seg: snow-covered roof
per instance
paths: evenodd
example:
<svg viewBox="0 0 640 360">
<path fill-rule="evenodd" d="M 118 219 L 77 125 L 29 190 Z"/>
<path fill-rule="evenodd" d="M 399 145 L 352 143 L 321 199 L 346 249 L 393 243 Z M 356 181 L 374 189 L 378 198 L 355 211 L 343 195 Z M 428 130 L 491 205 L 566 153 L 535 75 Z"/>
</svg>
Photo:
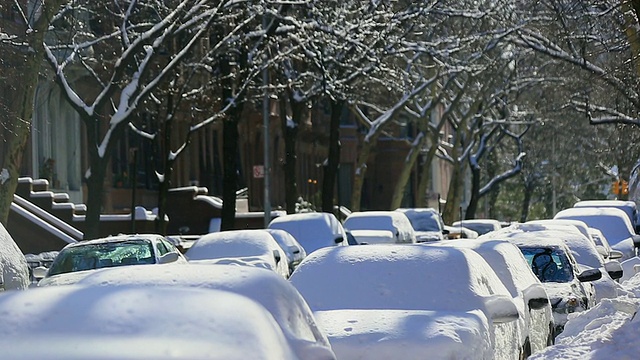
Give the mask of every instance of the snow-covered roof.
<svg viewBox="0 0 640 360">
<path fill-rule="evenodd" d="M 310 343 L 317 347 L 326 348 L 323 352 L 318 351 L 318 355 L 330 353 L 330 347 L 326 336 L 319 330 L 309 307 L 297 290 L 287 281 L 272 271 L 250 267 L 241 267 L 230 265 L 222 265 L 172 264 L 164 266 L 139 268 L 124 267 L 101 269 L 84 278 L 77 284 L 87 286 L 120 286 L 127 285 L 161 287 L 168 286 L 193 287 L 228 291 L 245 296 L 261 304 L 273 315 L 296 352 L 302 358 L 315 359 L 306 352 Z"/>
<path fill-rule="evenodd" d="M 344 227 L 349 230 L 383 230 L 406 229 L 410 228 L 413 230 L 407 217 L 407 216 L 400 212 L 394 211 L 362 211 L 360 212 L 353 212 L 344 220 Z"/>
<path fill-rule="evenodd" d="M 335 216 L 331 213 L 313 212 L 307 213 L 291 214 L 274 218 L 267 227 L 269 228 L 285 230 L 294 236 L 299 243 L 303 246 L 307 254 L 308 254 L 320 248 L 339 245 L 346 245 L 347 241 L 343 226 Z M 335 242 L 339 237 L 343 240 L 341 244 Z"/>
<path fill-rule="evenodd" d="M 87 287 L 71 285 L 56 287 L 38 288 L 20 292 L 6 292 L 0 296 L 0 310 L 3 314 L 3 320 L 0 324 L 0 340 L 5 358 L 39 358 L 100 359 L 110 358 L 143 359 L 191 359 L 202 358 L 204 354 L 210 354 L 217 358 L 232 359 L 297 359 L 280 328 L 268 311 L 258 303 L 244 296 L 227 291 L 170 286 L 158 287 L 118 286 L 101 286 Z"/>
<path fill-rule="evenodd" d="M 385 309 L 463 311 L 486 308 L 481 297 L 493 294 L 511 295 L 487 263 L 476 253 L 468 249 L 437 247 L 414 244 L 406 245 L 375 245 L 338 247 L 321 249 L 307 256 L 292 275 L 290 280 L 298 289 L 314 311 L 342 309 Z M 336 289 L 329 292 L 325 289 Z"/>
<path fill-rule="evenodd" d="M 631 237 L 635 232 L 632 224 L 625 212 L 616 208 L 595 208 L 585 207 L 583 208 L 570 208 L 561 211 L 554 217 L 560 219 L 575 219 L 583 221 L 589 226 L 601 230 L 611 245 L 616 244 Z"/>
</svg>

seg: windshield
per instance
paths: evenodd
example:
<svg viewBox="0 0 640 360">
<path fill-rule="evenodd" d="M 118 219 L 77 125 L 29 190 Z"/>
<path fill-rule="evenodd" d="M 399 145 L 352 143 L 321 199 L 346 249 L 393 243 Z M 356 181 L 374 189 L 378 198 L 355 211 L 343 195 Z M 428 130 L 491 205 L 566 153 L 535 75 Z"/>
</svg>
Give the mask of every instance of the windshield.
<svg viewBox="0 0 640 360">
<path fill-rule="evenodd" d="M 410 212 L 405 212 L 405 214 L 409 219 L 415 231 L 430 231 L 441 232 L 442 230 L 440 227 L 438 216 L 437 214 L 429 212 Z"/>
<path fill-rule="evenodd" d="M 139 239 L 119 242 L 112 242 L 75 246 L 62 250 L 51 266 L 47 276 L 51 276 L 66 273 L 115 266 L 139 264 L 152 264 L 156 262 L 153 256 L 152 245 L 148 240 Z"/>
<path fill-rule="evenodd" d="M 558 249 L 546 248 L 521 248 L 522 253 L 536 275 L 541 282 L 569 282 L 573 280 L 573 272 L 572 267 L 565 253 Z"/>
</svg>

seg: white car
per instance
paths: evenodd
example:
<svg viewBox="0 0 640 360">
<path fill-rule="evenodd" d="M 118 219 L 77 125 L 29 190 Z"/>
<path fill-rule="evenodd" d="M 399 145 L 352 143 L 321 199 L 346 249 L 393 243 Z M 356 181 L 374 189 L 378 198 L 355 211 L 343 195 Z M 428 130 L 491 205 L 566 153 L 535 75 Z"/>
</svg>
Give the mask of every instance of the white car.
<svg viewBox="0 0 640 360">
<path fill-rule="evenodd" d="M 621 286 L 613 280 L 623 277 L 623 269 L 618 261 L 605 261 L 597 249 L 595 244 L 592 240 L 585 237 L 572 225 L 556 225 L 553 221 L 541 223 L 528 223 L 516 225 L 511 228 L 507 228 L 497 232 L 498 236 L 504 236 L 505 233 L 509 233 L 513 229 L 518 229 L 515 231 L 539 232 L 538 237 L 543 238 L 549 238 L 562 240 L 569 249 L 578 265 L 583 269 L 595 268 L 600 269 L 603 276 L 599 279 L 591 282 L 595 289 L 596 304 L 605 298 L 615 298 L 623 292 Z"/>
<path fill-rule="evenodd" d="M 543 284 L 549 296 L 552 307 L 555 327 L 554 335 L 561 333 L 567 321 L 568 314 L 586 310 L 596 305 L 595 289 L 591 282 L 601 278 L 603 273 L 598 269 L 584 269 L 578 265 L 567 245 L 560 239 L 544 231 L 537 232 L 514 232 L 509 235 L 505 234 L 500 237 L 518 246 L 535 274 Z"/>
<path fill-rule="evenodd" d="M 26 291 L 6 292 L 0 295 L 0 310 L 3 314 L 3 320 L 0 324 L 0 345 L 3 349 L 3 358 L 10 359 L 201 359 L 237 359 L 290 360 L 300 359 L 289 345 L 285 336 L 273 317 L 263 306 L 244 296 L 227 291 L 181 287 L 172 285 L 159 287 L 119 286 L 86 286 L 72 285 L 30 289 Z"/>
<path fill-rule="evenodd" d="M 486 234 L 490 232 L 499 230 L 502 228 L 501 224 L 498 220 L 492 219 L 470 219 L 468 220 L 463 220 L 452 223 L 452 227 L 459 227 L 461 226 L 474 231 L 480 236 Z"/>
<path fill-rule="evenodd" d="M 345 220 L 343 224 L 346 229 L 352 232 L 355 230 L 386 230 L 392 232 L 395 238 L 395 243 L 416 243 L 417 241 L 413 226 L 406 215 L 397 211 L 361 211 L 351 213 Z"/>
<path fill-rule="evenodd" d="M 244 296 L 257 302 L 267 310 L 277 322 L 289 344 L 299 359 L 320 360 L 336 359 L 326 336 L 318 327 L 312 313 L 304 299 L 290 283 L 274 272 L 264 269 L 245 266 L 188 264 L 179 266 L 149 267 L 136 269 L 126 268 L 105 269 L 91 274 L 78 282 L 78 285 L 89 286 L 114 286 L 163 287 L 167 286 L 190 287 L 228 291 Z M 187 307 L 184 311 L 190 311 Z"/>
<path fill-rule="evenodd" d="M 133 235 L 122 235 L 78 242 L 67 245 L 60 251 L 49 268 L 43 267 L 38 267 L 33 270 L 34 276 L 40 279 L 37 286 L 64 285 L 73 284 L 80 278 L 84 277 L 88 271 L 109 267 L 136 265 L 166 264 L 175 262 L 186 263 L 186 259 L 173 244 L 160 235 L 150 234 L 137 234 Z"/>
<path fill-rule="evenodd" d="M 579 207 L 577 208 L 571 208 L 560 211 L 554 218 L 561 219 L 569 219 L 580 220 L 584 222 L 590 227 L 599 229 L 604 235 L 613 249 L 623 252 L 622 261 L 629 259 L 636 256 L 636 247 L 640 245 L 640 236 L 635 234 L 634 228 L 626 213 L 620 209 L 614 208 L 603 208 Z"/>
<path fill-rule="evenodd" d="M 547 293 L 539 279 L 534 275 L 528 263 L 517 246 L 507 241 L 499 240 L 483 240 L 479 239 L 474 241 L 450 241 L 436 244 L 446 246 L 465 247 L 473 250 L 483 257 L 492 268 L 509 291 L 517 306 L 520 316 L 518 320 L 520 334 L 519 343 L 521 347 L 521 356 L 525 358 L 553 343 L 554 335 L 554 326 L 551 307 Z"/>
<path fill-rule="evenodd" d="M 581 208 L 585 207 L 592 208 L 616 208 L 621 210 L 625 212 L 636 230 L 636 234 L 640 223 L 640 219 L 638 215 L 637 206 L 634 201 L 612 200 L 583 200 L 585 201 L 580 201 L 574 204 L 574 207 Z"/>
<path fill-rule="evenodd" d="M 295 268 L 306 256 L 306 252 L 304 248 L 291 234 L 284 230 L 278 229 L 266 229 L 267 232 L 269 232 L 282 248 L 286 254 L 289 262 L 289 266 L 291 273 Z"/>
<path fill-rule="evenodd" d="M 509 292 L 485 260 L 472 250 L 449 247 L 426 246 L 421 244 L 402 245 L 394 244 L 341 247 L 322 249 L 311 254 L 301 263 L 290 279 L 306 300 L 316 316 L 320 327 L 327 335 L 338 358 L 351 359 L 382 359 L 401 358 L 460 359 L 493 359 L 516 358 L 519 353 L 517 328 L 518 310 Z"/>
<path fill-rule="evenodd" d="M 347 236 L 343 227 L 339 220 L 332 213 L 314 212 L 306 213 L 292 214 L 280 216 L 274 219 L 269 223 L 268 228 L 285 230 L 295 237 L 298 242 L 303 246 L 307 254 L 308 254 L 320 248 L 334 246 L 348 246 Z"/>
<path fill-rule="evenodd" d="M 432 208 L 401 208 L 394 210 L 396 211 L 404 213 L 409 219 L 416 235 L 417 242 L 421 242 L 440 241 L 445 239 L 444 235 L 445 235 L 449 232 L 445 230 L 445 226 L 441 216 L 438 211 Z"/>
<path fill-rule="evenodd" d="M 396 244 L 396 238 L 394 234 L 388 230 L 353 230 L 349 232 L 353 237 L 358 245 L 379 244 Z"/>
<path fill-rule="evenodd" d="M 260 267 L 272 270 L 287 279 L 290 274 L 288 258 L 271 234 L 261 229 L 253 230 L 235 230 L 212 233 L 201 236 L 185 253 L 187 260 L 192 263 L 194 262 L 212 264 L 233 264 Z"/>
</svg>

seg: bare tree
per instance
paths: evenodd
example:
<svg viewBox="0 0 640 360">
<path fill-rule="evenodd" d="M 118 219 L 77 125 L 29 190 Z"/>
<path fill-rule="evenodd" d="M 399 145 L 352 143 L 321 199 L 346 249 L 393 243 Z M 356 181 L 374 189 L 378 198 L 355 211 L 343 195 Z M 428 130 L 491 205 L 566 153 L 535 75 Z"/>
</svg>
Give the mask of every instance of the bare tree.
<svg viewBox="0 0 640 360">
<path fill-rule="evenodd" d="M 54 20 L 67 24 L 72 24 L 70 36 L 45 42 L 44 47 L 47 60 L 55 74 L 55 80 L 71 105 L 79 114 L 85 126 L 88 145 L 88 155 L 90 166 L 85 175 L 88 191 L 85 238 L 93 238 L 99 233 L 99 220 L 103 199 L 104 181 L 112 150 L 127 128 L 134 113 L 143 100 L 164 80 L 202 39 L 207 39 L 211 26 L 226 20 L 224 11 L 229 4 L 225 1 L 212 3 L 204 0 L 184 0 L 169 2 L 154 1 L 110 2 L 79 1 L 63 9 Z M 167 51 L 167 44 L 180 36 L 181 48 L 175 48 L 167 62 L 160 54 Z M 82 69 L 82 81 L 72 81 L 66 72 L 71 66 Z M 87 21 L 90 16 L 96 16 L 101 21 L 93 22 Z M 96 91 L 86 91 L 86 84 Z M 95 23 L 100 24 L 95 28 L 90 27 Z"/>
<path fill-rule="evenodd" d="M 0 223 L 7 224 L 10 207 L 18 182 L 24 152 L 31 129 L 31 121 L 33 110 L 33 102 L 43 59 L 44 49 L 42 45 L 55 13 L 64 1 L 60 0 L 27 2 L 17 1 L 6 1 L 0 5 L 0 11 L 6 14 L 12 13 L 15 18 L 11 19 L 0 20 L 0 48 L 3 55 L 3 62 L 0 68 L 0 78 L 3 82 L 0 86 L 0 141 L 7 145 L 0 146 L 3 151 L 0 167 Z"/>
</svg>

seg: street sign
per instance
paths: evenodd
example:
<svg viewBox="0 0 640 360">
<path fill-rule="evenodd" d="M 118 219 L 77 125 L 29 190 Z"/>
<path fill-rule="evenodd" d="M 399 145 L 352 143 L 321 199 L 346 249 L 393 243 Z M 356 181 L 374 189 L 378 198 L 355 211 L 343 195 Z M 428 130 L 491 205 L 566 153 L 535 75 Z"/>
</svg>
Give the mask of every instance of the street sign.
<svg viewBox="0 0 640 360">
<path fill-rule="evenodd" d="M 253 168 L 253 178 L 258 179 L 264 178 L 264 166 L 262 165 L 254 165 Z"/>
</svg>

